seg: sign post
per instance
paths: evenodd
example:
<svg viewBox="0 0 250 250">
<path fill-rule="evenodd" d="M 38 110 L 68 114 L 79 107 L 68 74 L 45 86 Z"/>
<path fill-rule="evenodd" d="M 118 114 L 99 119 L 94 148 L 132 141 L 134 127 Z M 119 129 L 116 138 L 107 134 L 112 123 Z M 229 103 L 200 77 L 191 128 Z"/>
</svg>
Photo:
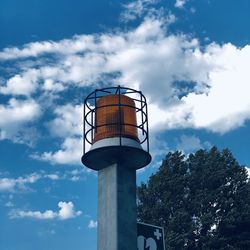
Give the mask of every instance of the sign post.
<svg viewBox="0 0 250 250">
<path fill-rule="evenodd" d="M 142 223 L 137 222 L 137 246 L 138 250 L 146 250 L 144 249 L 151 250 L 165 250 L 164 233 L 164 229 L 161 227 L 156 226 L 148 224 Z"/>
</svg>

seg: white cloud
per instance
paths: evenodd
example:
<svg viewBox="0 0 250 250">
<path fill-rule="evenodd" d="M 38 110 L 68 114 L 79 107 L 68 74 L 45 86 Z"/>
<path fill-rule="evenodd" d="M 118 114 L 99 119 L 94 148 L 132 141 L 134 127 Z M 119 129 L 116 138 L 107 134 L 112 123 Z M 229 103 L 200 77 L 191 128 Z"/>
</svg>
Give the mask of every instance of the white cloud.
<svg viewBox="0 0 250 250">
<path fill-rule="evenodd" d="M 172 85 L 177 81 L 192 81 L 197 83 L 197 88 L 204 85 L 208 80 L 208 69 L 211 67 L 208 61 L 199 50 L 199 42 L 195 39 L 190 40 L 184 36 L 166 36 L 162 23 L 158 20 L 146 20 L 143 24 L 127 35 L 127 42 L 128 46 L 117 53 L 110 55 L 107 64 L 110 71 L 118 71 L 122 72 L 119 82 L 136 88 L 140 88 L 149 99 L 151 103 L 168 104 L 178 101 L 178 94 L 182 92 Z"/>
<path fill-rule="evenodd" d="M 49 174 L 44 176 L 52 180 L 59 180 L 60 178 L 61 177 L 57 174 Z"/>
<path fill-rule="evenodd" d="M 62 48 L 62 51 L 58 52 L 61 57 L 59 61 L 55 59 L 55 64 L 49 65 L 45 65 L 41 66 L 39 76 L 43 84 L 42 89 L 52 92 L 59 92 L 65 90 L 74 84 L 78 87 L 85 87 L 90 85 L 94 83 L 100 79 L 100 75 L 106 70 L 105 65 L 106 63 L 105 54 L 101 53 L 101 51 L 89 51 L 85 53 L 81 51 L 83 54 L 70 54 L 64 55 L 65 48 Z M 103 48 L 98 48 L 99 50 Z"/>
<path fill-rule="evenodd" d="M 11 138 L 18 136 L 18 134 L 25 125 L 29 122 L 33 122 L 36 118 L 40 116 L 41 112 L 40 107 L 35 101 L 31 99 L 25 100 L 18 100 L 14 98 L 11 98 L 8 102 L 8 104 L 1 104 L 0 107 L 0 118 L 1 116 L 0 123 L 0 139 Z"/>
<path fill-rule="evenodd" d="M 128 3 L 123 5 L 124 10 L 121 15 L 121 20 L 125 22 L 128 22 L 134 20 L 138 17 L 142 17 L 145 13 L 150 12 L 154 12 L 155 9 L 152 6 L 158 2 L 160 1 L 158 0 L 135 0 L 137 1 L 132 1 Z"/>
<path fill-rule="evenodd" d="M 16 180 L 16 181 L 18 184 L 33 183 L 37 182 L 40 178 L 41 179 L 42 176 L 40 174 L 36 173 L 33 173 L 24 177 L 18 177 Z"/>
<path fill-rule="evenodd" d="M 38 85 L 37 80 L 38 82 L 38 77 L 39 75 L 38 70 L 34 69 L 30 69 L 21 75 L 18 74 L 12 77 L 8 80 L 7 81 L 6 86 L 0 86 L 0 93 L 7 95 L 17 95 L 30 96 L 36 89 Z"/>
<path fill-rule="evenodd" d="M 14 188 L 16 184 L 15 180 L 7 178 L 1 178 L 0 181 L 0 191 L 6 191 L 13 190 L 13 188 Z"/>
<path fill-rule="evenodd" d="M 5 203 L 5 207 L 13 207 L 15 205 L 10 201 L 9 201 Z"/>
<path fill-rule="evenodd" d="M 93 220 L 90 220 L 88 226 L 88 228 L 92 229 L 97 228 L 98 224 L 98 222 Z"/>
<path fill-rule="evenodd" d="M 250 168 L 248 167 L 246 167 L 247 172 L 249 179 L 250 177 Z"/>
<path fill-rule="evenodd" d="M 29 189 L 29 185 L 37 182 L 40 180 L 45 179 L 49 179 L 54 181 L 63 179 L 67 180 L 72 178 L 72 175 L 67 174 L 63 176 L 61 176 L 57 173 L 53 173 L 47 174 L 42 171 L 40 172 L 36 172 L 26 175 L 15 178 L 4 177 L 0 178 L 0 192 L 8 192 L 25 191 Z"/>
<path fill-rule="evenodd" d="M 249 79 L 250 81 L 250 73 L 246 65 L 247 61 L 250 57 L 250 46 L 246 46 L 241 49 L 239 49 L 229 43 L 221 47 L 217 45 L 213 45 L 209 46 L 206 53 L 217 67 L 209 71 L 209 80 L 210 90 L 206 93 L 195 93 L 193 92 L 182 98 L 182 106 L 183 115 L 178 116 L 183 121 L 182 125 L 186 123 L 186 127 L 203 128 L 208 129 L 214 132 L 224 133 L 243 125 L 246 120 L 250 118 L 250 100 L 248 94 L 250 90 Z M 179 127 L 181 124 L 177 121 L 172 124 L 172 127 Z M 173 116 L 177 108 L 173 107 L 173 109 L 168 113 Z M 166 120 L 166 124 L 168 124 L 170 120 Z M 186 114 L 188 118 L 184 118 Z"/>
<path fill-rule="evenodd" d="M 10 214 L 9 212 L 9 216 L 11 219 L 18 218 L 26 218 L 43 219 L 53 219 L 57 217 L 57 214 L 51 210 L 48 210 L 44 212 L 36 211 L 29 211 L 15 210 L 11 210 Z"/>
<path fill-rule="evenodd" d="M 17 210 L 15 209 L 10 211 L 9 216 L 11 219 L 20 218 L 30 218 L 44 220 L 49 220 L 54 219 L 65 220 L 69 219 L 74 218 L 81 215 L 83 213 L 80 211 L 75 211 L 74 206 L 75 205 L 71 202 L 65 202 L 61 201 L 58 203 L 59 211 L 57 212 L 55 212 L 51 210 L 47 210 L 43 212 L 37 211 L 29 211 Z"/>
<path fill-rule="evenodd" d="M 14 47 L 6 48 L 2 51 L 0 53 L 0 60 L 10 60 L 20 58 L 33 57 L 37 57 L 46 53 L 55 53 L 70 54 L 84 51 L 85 50 L 90 48 L 93 44 L 93 39 L 94 39 L 92 35 L 87 35 L 85 36 L 75 36 L 71 39 L 64 39 L 59 42 L 47 41 L 29 43 L 23 46 L 23 48 L 18 48 Z"/>
<path fill-rule="evenodd" d="M 35 153 L 32 157 L 32 158 L 45 161 L 49 161 L 52 164 L 72 164 L 76 165 L 80 164 L 80 160 L 82 155 L 82 138 L 66 138 L 63 143 L 61 147 L 63 148 L 55 152 L 45 152 L 40 155 Z"/>
<path fill-rule="evenodd" d="M 79 181 L 80 180 L 80 176 L 74 176 L 70 178 L 72 179 L 71 180 L 74 182 Z"/>
<path fill-rule="evenodd" d="M 0 52 L 1 63 L 12 59 L 25 61 L 32 57 L 34 61 L 39 61 L 41 55 L 46 53 L 51 55 L 50 64 L 43 64 L 36 68 L 39 80 L 40 87 L 36 85 L 38 81 L 34 81 L 34 87 L 21 86 L 19 90 L 14 90 L 11 82 L 16 76 L 24 77 L 33 70 L 32 65 L 28 68 L 6 80 L 6 86 L 2 86 L 2 91 L 14 95 L 22 93 L 30 93 L 30 96 L 35 91 L 56 92 L 59 98 L 58 91 L 76 89 L 80 91 L 87 86 L 96 87 L 100 83 L 120 84 L 142 90 L 149 102 L 149 110 L 150 128 L 156 131 L 183 128 L 205 129 L 219 133 L 224 133 L 244 125 L 245 121 L 250 119 L 250 100 L 248 96 L 249 91 L 250 73 L 248 69 L 248 63 L 250 59 L 250 46 L 246 45 L 240 48 L 230 43 L 219 45 L 214 43 L 201 47 L 198 40 L 185 34 L 172 35 L 168 33 L 166 20 L 153 15 L 151 18 L 147 17 L 138 27 L 124 32 L 120 31 L 101 34 L 75 36 L 71 39 L 62 40 L 57 42 L 49 41 L 32 43 L 25 45 L 21 48 L 7 48 Z M 81 156 L 81 114 L 80 105 L 64 105 L 48 107 L 48 112 L 54 111 L 55 119 L 47 123 L 51 133 L 61 138 L 63 142 L 58 150 L 41 153 L 37 158 L 53 163 L 66 164 L 78 163 Z M 19 131 L 20 125 L 36 119 L 40 109 L 39 104 L 43 107 L 47 103 L 41 101 L 38 105 L 34 100 L 30 99 L 23 101 L 11 98 L 7 105 L 0 105 L 0 116 L 7 119 L 0 119 L 0 139 L 9 138 Z M 136 3 L 151 4 L 155 1 L 139 1 Z M 178 1 L 180 5 L 187 1 Z M 30 107 L 29 112 L 24 108 Z M 24 92 L 25 87 L 29 89 Z"/>
<path fill-rule="evenodd" d="M 192 136 L 182 135 L 178 141 L 177 139 L 177 149 L 185 152 L 186 153 L 191 153 L 199 149 L 206 148 L 210 148 L 211 146 L 212 145 L 208 142 L 207 141 L 203 143 L 201 141 L 198 137 L 194 136 Z"/>
<path fill-rule="evenodd" d="M 62 201 L 58 203 L 58 205 L 60 208 L 58 215 L 59 219 L 64 220 L 76 217 L 82 214 L 82 212 L 80 211 L 75 211 L 74 208 L 74 204 L 71 202 L 62 202 Z"/>
<path fill-rule="evenodd" d="M 51 79 L 45 79 L 44 83 L 43 88 L 45 91 L 60 92 L 64 90 L 65 88 L 62 83 L 57 82 L 53 82 L 55 81 Z"/>
<path fill-rule="evenodd" d="M 81 136 L 82 134 L 82 126 L 83 106 L 81 105 L 76 105 L 66 104 L 68 105 L 61 106 L 57 106 L 54 111 L 56 118 L 52 121 L 48 123 L 48 126 L 53 136 L 58 136 L 63 138 L 73 136 Z"/>
<path fill-rule="evenodd" d="M 79 168 L 72 170 L 71 171 L 67 170 L 63 173 L 62 171 L 58 172 L 55 172 L 47 173 L 44 171 L 35 172 L 30 174 L 25 175 L 14 178 L 10 178 L 7 173 L 5 174 L 0 172 L 0 192 L 20 192 L 29 190 L 30 185 L 36 183 L 41 180 L 47 180 L 56 181 L 63 180 L 67 181 L 67 180 L 76 182 L 77 181 L 84 180 L 86 176 L 87 173 L 92 172 L 84 168 L 80 167 Z M 13 198 L 12 194 L 9 194 L 9 199 Z M 50 187 L 52 187 L 51 184 Z"/>
<path fill-rule="evenodd" d="M 80 160 L 83 152 L 82 147 L 83 142 L 82 139 L 82 129 L 83 123 L 82 119 L 83 113 L 83 105 L 74 105 L 69 104 L 62 106 L 58 106 L 54 111 L 56 118 L 46 124 L 53 136 L 58 137 L 64 138 L 63 142 L 60 149 L 56 151 L 45 152 L 41 154 L 35 153 L 31 157 L 39 160 L 48 161 L 53 164 L 71 164 L 76 165 L 80 164 Z M 77 181 L 81 178 L 79 176 L 70 178 L 73 181 Z"/>
<path fill-rule="evenodd" d="M 0 178 L 0 192 L 13 192 L 17 189 L 21 190 L 25 190 L 27 189 L 26 185 L 29 184 L 31 184 L 37 182 L 38 180 L 42 178 L 42 177 L 40 174 L 36 173 L 32 173 L 32 174 L 24 176 L 24 177 L 21 176 L 17 178 Z"/>
<path fill-rule="evenodd" d="M 8 126 L 11 124 L 21 123 L 29 121 L 31 121 L 40 115 L 40 109 L 38 104 L 33 100 L 32 99 L 24 101 L 18 100 L 14 98 L 12 98 L 7 105 L 0 105 L 0 115 L 1 119 L 0 122 L 0 126 Z"/>
<path fill-rule="evenodd" d="M 66 173 L 64 177 L 64 178 L 72 181 L 75 182 L 82 180 L 85 180 L 86 178 L 86 174 L 93 173 L 94 173 L 93 171 L 87 168 L 82 167 L 82 166 L 82 165 L 78 167 L 80 168 L 77 168 L 71 171 L 66 171 Z"/>
<path fill-rule="evenodd" d="M 175 5 L 176 8 L 183 8 L 185 4 L 186 4 L 188 0 L 176 0 Z"/>
</svg>

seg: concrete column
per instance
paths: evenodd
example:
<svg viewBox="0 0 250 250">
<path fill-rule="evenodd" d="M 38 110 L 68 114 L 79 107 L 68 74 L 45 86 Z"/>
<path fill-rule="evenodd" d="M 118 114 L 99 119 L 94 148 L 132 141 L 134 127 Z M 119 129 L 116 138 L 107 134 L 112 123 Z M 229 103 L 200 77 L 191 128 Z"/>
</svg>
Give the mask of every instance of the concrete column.
<svg viewBox="0 0 250 250">
<path fill-rule="evenodd" d="M 129 169 L 123 166 L 116 164 L 112 165 L 99 171 L 98 172 L 98 231 L 97 250 L 137 250 L 137 228 L 136 195 L 136 169 Z"/>
</svg>

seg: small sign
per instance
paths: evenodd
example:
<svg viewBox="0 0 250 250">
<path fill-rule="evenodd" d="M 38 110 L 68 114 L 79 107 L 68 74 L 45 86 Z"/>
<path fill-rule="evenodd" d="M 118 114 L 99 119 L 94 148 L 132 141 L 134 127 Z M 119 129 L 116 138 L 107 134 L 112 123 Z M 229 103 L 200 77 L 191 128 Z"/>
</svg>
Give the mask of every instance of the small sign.
<svg viewBox="0 0 250 250">
<path fill-rule="evenodd" d="M 165 250 L 164 237 L 164 229 L 161 227 L 156 226 L 148 224 L 138 222 L 137 225 L 137 246 L 138 250 Z"/>
</svg>

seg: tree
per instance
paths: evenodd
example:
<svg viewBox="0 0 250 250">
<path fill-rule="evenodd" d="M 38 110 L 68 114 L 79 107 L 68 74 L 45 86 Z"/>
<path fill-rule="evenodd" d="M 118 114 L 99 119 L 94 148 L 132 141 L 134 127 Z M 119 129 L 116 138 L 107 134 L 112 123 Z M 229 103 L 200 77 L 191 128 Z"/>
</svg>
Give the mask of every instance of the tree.
<svg viewBox="0 0 250 250">
<path fill-rule="evenodd" d="M 226 149 L 220 152 L 215 146 L 210 151 L 200 150 L 193 154 L 186 156 L 180 152 L 168 153 L 161 166 L 157 172 L 151 176 L 146 184 L 142 183 L 137 189 L 138 213 L 139 220 L 147 223 L 164 226 L 165 234 L 166 250 L 179 249 L 191 250 L 200 249 L 209 250 L 250 249 L 250 186 L 246 170 L 243 166 L 240 166 L 229 150 Z"/>
</svg>

